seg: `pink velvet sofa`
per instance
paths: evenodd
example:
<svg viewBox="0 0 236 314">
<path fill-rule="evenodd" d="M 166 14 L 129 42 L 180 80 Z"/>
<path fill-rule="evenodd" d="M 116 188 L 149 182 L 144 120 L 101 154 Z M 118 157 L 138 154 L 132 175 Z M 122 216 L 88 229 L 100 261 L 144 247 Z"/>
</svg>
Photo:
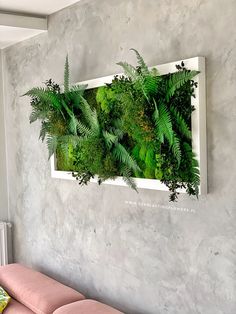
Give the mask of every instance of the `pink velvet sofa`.
<svg viewBox="0 0 236 314">
<path fill-rule="evenodd" d="M 4 314 L 125 314 L 113 308 L 97 301 L 87 299 L 80 293 L 58 282 L 43 274 L 18 264 L 12 264 L 0 267 L 0 284 L 10 295 L 12 299 L 8 307 L 4 310 Z"/>
</svg>

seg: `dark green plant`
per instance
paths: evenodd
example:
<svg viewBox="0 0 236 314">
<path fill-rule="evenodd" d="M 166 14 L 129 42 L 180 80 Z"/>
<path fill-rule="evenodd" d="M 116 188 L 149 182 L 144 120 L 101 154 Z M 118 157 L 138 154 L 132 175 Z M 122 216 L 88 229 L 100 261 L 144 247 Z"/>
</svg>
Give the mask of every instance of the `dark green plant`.
<svg viewBox="0 0 236 314">
<path fill-rule="evenodd" d="M 68 57 L 66 59 L 64 77 L 64 91 L 51 80 L 47 81 L 44 88 L 33 88 L 25 94 L 31 97 L 32 112 L 30 118 L 30 123 L 40 119 L 41 123 L 40 139 L 46 140 L 50 156 L 56 152 L 57 158 L 57 167 L 61 170 L 71 171 L 81 184 L 86 184 L 97 174 L 99 183 L 121 176 L 132 188 L 136 189 L 133 177 L 152 179 L 157 179 L 167 185 L 171 193 L 170 200 L 177 200 L 179 188 L 185 188 L 188 194 L 198 196 L 199 177 L 199 167 L 191 145 L 191 115 L 194 109 L 191 103 L 191 97 L 194 97 L 194 90 L 197 86 L 193 79 L 199 73 L 195 71 L 190 71 L 185 68 L 184 64 L 178 65 L 175 73 L 161 76 L 156 69 L 149 69 L 138 52 L 133 49 L 137 57 L 138 64 L 136 68 L 125 62 L 117 63 L 124 69 L 124 76 L 115 76 L 112 83 L 98 88 L 89 90 L 84 86 L 70 86 Z"/>
</svg>

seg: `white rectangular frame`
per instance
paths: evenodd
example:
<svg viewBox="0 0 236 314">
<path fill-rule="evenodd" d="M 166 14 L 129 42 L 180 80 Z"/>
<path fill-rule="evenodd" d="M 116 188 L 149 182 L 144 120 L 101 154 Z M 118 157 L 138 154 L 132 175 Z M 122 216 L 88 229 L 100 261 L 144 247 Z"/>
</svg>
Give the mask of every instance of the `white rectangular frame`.
<svg viewBox="0 0 236 314">
<path fill-rule="evenodd" d="M 188 59 L 182 60 L 155 66 L 150 68 L 157 68 L 160 74 L 163 75 L 176 72 L 176 65 L 181 63 L 183 61 L 187 69 L 200 71 L 200 74 L 195 77 L 193 81 L 197 82 L 198 86 L 195 90 L 195 98 L 192 96 L 191 102 L 195 109 L 192 114 L 192 147 L 199 163 L 200 175 L 199 195 L 203 195 L 207 194 L 207 154 L 206 131 L 206 104 L 205 69 L 205 57 L 196 57 Z M 157 190 L 168 191 L 168 187 L 166 185 L 155 179 L 134 178 L 138 189 L 139 188 Z M 62 171 L 58 171 L 56 168 L 56 156 L 51 156 L 51 177 L 59 179 L 76 180 L 72 175 L 72 172 Z M 75 84 L 88 85 L 88 89 L 94 88 L 105 85 L 112 82 L 114 75 L 104 77 L 77 83 Z M 118 177 L 114 180 L 107 180 L 102 184 L 109 184 L 121 186 L 127 186 L 122 177 Z M 91 180 L 91 182 L 97 182 L 97 178 Z M 180 192 L 185 192 L 185 190 L 181 188 Z M 119 76 L 123 75 L 122 73 L 117 75 Z"/>
</svg>

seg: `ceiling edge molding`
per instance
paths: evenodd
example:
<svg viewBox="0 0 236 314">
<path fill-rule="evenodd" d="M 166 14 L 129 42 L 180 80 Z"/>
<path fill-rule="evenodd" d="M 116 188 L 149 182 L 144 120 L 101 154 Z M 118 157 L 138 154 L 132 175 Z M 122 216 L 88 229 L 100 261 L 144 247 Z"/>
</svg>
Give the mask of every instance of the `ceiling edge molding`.
<svg viewBox="0 0 236 314">
<path fill-rule="evenodd" d="M 41 17 L 25 15 L 21 14 L 0 12 L 0 26 L 5 26 L 30 29 L 38 30 L 47 31 L 48 28 L 47 17 Z"/>
</svg>

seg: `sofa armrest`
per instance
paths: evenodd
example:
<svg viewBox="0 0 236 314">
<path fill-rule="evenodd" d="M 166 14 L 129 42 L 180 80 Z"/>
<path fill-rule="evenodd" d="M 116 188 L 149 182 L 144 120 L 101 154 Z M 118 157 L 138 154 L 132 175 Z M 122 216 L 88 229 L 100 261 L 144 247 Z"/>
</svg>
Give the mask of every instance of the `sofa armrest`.
<svg viewBox="0 0 236 314">
<path fill-rule="evenodd" d="M 85 299 L 83 295 L 69 287 L 68 287 L 45 275 L 19 264 L 11 264 L 9 265 L 0 267 L 0 283 L 12 297 L 30 309 L 37 314 L 50 314 L 58 308 L 66 304 Z"/>
</svg>

